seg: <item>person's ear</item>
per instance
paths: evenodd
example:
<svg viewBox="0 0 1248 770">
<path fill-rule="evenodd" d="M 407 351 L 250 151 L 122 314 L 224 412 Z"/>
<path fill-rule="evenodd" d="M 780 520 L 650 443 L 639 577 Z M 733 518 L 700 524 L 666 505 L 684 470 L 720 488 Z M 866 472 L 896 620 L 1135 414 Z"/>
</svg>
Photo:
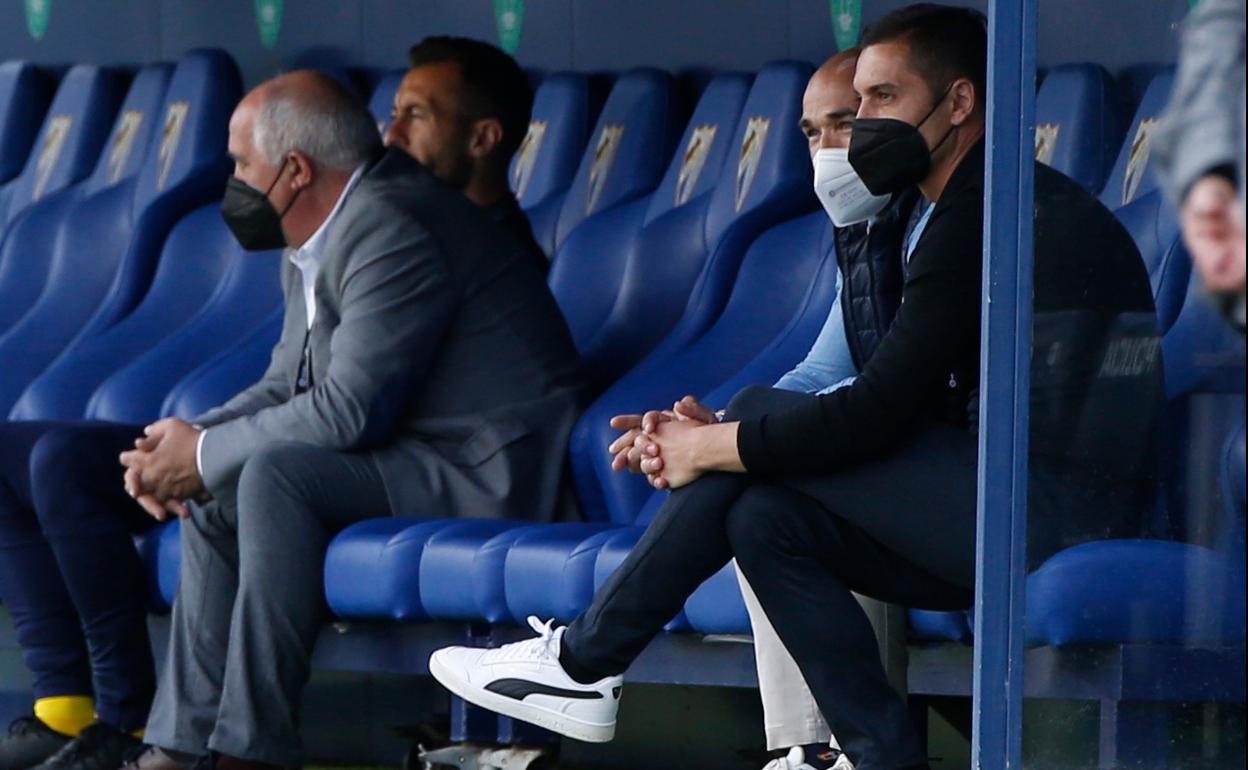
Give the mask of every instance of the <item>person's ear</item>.
<svg viewBox="0 0 1248 770">
<path fill-rule="evenodd" d="M 470 130 L 469 155 L 475 159 L 481 159 L 490 156 L 501 142 L 503 137 L 503 128 L 500 121 L 493 117 L 487 117 L 474 122 Z"/>
<path fill-rule="evenodd" d="M 962 78 L 955 81 L 950 88 L 950 98 L 952 107 L 951 118 L 951 125 L 958 126 L 967 120 L 975 110 L 978 100 L 978 96 L 974 84 L 968 79 Z"/>
<path fill-rule="evenodd" d="M 290 167 L 288 171 L 289 175 L 289 185 L 292 192 L 308 188 L 315 182 L 316 174 L 315 166 L 309 156 L 298 150 L 292 150 L 287 155 L 286 162 Z"/>
</svg>

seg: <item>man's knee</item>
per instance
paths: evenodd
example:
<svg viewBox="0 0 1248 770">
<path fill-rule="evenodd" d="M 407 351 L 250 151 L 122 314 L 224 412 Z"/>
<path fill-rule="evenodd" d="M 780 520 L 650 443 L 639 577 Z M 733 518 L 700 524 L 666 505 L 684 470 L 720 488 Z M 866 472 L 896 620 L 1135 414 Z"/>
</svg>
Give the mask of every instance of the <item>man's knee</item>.
<svg viewBox="0 0 1248 770">
<path fill-rule="evenodd" d="M 52 535 L 52 530 L 81 533 L 94 531 L 104 515 L 112 515 L 112 508 L 105 501 L 114 502 L 122 496 L 124 471 L 117 459 L 120 449 L 115 440 L 80 427 L 66 426 L 48 429 L 36 442 L 30 454 L 29 468 L 32 503 L 46 532 Z M 88 496 L 95 504 L 74 504 L 83 496 Z"/>
<path fill-rule="evenodd" d="M 733 551 L 743 571 L 748 571 L 753 566 L 778 556 L 791 556 L 799 553 L 814 540 L 809 521 L 807 507 L 796 493 L 777 487 L 761 485 L 751 487 L 734 504 L 727 517 L 727 532 Z"/>
</svg>

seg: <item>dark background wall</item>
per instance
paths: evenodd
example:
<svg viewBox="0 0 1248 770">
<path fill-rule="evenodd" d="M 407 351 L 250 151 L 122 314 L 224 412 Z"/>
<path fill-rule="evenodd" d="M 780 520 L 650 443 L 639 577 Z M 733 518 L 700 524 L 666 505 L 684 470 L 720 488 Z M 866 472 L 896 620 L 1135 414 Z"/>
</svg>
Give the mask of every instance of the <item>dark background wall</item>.
<svg viewBox="0 0 1248 770">
<path fill-rule="evenodd" d="M 269 0 L 0 0 L 0 59 L 23 58 L 54 65 L 77 62 L 133 64 L 160 58 L 171 59 L 193 46 L 219 46 L 231 51 L 251 84 L 279 70 L 308 62 L 386 68 L 402 67 L 406 48 L 424 35 L 449 32 L 498 41 L 494 3 L 510 0 L 281 0 L 281 25 L 271 47 L 262 41 L 257 18 L 257 6 Z M 754 69 L 768 60 L 793 57 L 818 62 L 835 50 L 830 0 L 526 0 L 517 56 L 525 66 L 539 69 L 616 70 L 639 65 L 653 65 L 676 71 L 719 69 Z M 1040 0 L 1040 66 L 1076 60 L 1097 61 L 1116 72 L 1133 64 L 1174 61 L 1178 26 L 1190 0 Z M 863 0 L 865 22 L 906 3 L 902 0 Z M 28 5 L 46 8 L 46 27 L 37 40 L 28 26 Z M 987 0 L 967 3 L 983 9 Z"/>
</svg>

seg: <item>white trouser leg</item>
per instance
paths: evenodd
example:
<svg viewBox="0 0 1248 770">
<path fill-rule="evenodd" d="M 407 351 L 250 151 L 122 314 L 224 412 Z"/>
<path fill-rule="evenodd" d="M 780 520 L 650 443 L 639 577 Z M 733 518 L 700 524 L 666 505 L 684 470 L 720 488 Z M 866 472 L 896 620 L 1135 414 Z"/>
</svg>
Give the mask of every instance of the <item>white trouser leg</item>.
<svg viewBox="0 0 1248 770">
<path fill-rule="evenodd" d="M 829 729 L 796 663 L 781 641 L 744 576 L 737 568 L 737 576 L 753 629 L 755 653 L 767 746 L 769 750 L 809 744 L 831 742 L 836 745 Z"/>
</svg>

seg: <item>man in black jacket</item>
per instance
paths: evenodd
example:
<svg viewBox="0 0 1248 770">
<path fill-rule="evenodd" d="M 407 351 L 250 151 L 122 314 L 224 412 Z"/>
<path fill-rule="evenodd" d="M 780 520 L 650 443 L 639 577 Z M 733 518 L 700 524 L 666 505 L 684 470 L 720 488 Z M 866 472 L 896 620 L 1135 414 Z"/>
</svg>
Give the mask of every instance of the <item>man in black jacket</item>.
<svg viewBox="0 0 1248 770">
<path fill-rule="evenodd" d="M 737 406 L 722 423 L 700 426 L 661 421 L 647 439 L 642 465 L 656 487 L 676 490 L 630 555 L 571 626 L 493 652 L 453 648 L 433 654 L 430 670 L 447 688 L 473 702 L 585 739 L 606 740 L 612 735 L 622 673 L 697 586 L 734 556 L 798 665 L 835 736 L 858 770 L 926 767 L 925 751 L 902 703 L 885 678 L 871 629 L 851 592 L 928 610 L 967 608 L 973 601 L 982 229 L 986 32 L 982 14 L 964 9 L 918 4 L 888 15 L 867 30 L 853 85 L 862 98 L 848 157 L 872 193 L 896 192 L 916 183 L 925 198 L 904 242 L 902 302 L 887 333 L 852 385 L 762 413 Z M 1146 450 L 1160 396 L 1159 358 L 1149 280 L 1135 246 L 1110 213 L 1072 181 L 1039 164 L 1035 170 L 1035 351 L 1032 396 L 1031 562 L 1081 540 L 1135 534 L 1151 489 Z"/>
</svg>

